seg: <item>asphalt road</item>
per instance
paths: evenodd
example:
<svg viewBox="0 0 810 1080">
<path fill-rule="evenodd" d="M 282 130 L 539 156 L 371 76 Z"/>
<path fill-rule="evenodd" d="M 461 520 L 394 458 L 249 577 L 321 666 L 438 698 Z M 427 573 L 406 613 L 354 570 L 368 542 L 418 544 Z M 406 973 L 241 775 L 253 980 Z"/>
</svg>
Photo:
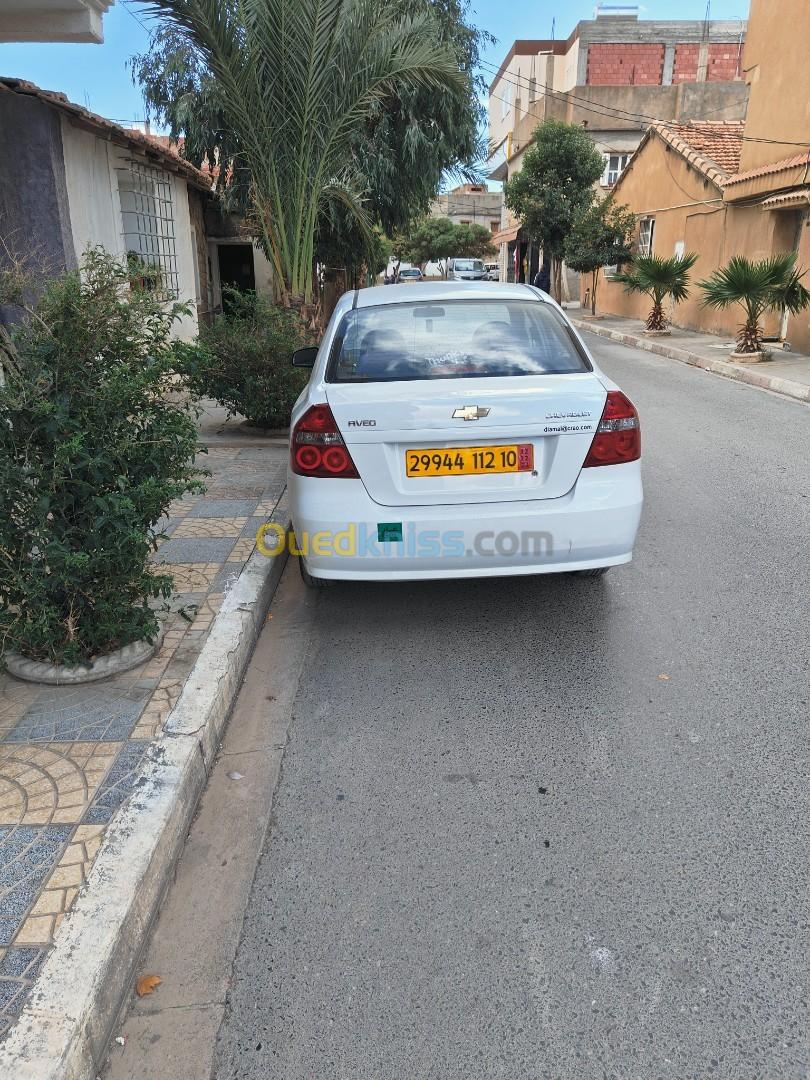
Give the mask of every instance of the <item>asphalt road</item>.
<svg viewBox="0 0 810 1080">
<path fill-rule="evenodd" d="M 311 601 L 311 641 L 293 712 L 271 826 L 254 883 L 217 1050 L 217 1080 L 513 1080 L 802 1079 L 810 1076 L 809 720 L 810 408 L 592 337 L 594 351 L 639 407 L 643 426 L 646 508 L 635 561 L 598 581 L 557 577 L 404 586 L 337 586 Z"/>
</svg>

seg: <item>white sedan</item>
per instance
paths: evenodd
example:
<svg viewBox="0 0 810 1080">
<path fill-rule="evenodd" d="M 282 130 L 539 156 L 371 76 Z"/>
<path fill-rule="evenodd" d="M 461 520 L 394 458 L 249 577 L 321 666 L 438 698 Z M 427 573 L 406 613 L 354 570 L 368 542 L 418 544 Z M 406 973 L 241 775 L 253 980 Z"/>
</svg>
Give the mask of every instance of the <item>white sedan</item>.
<svg viewBox="0 0 810 1080">
<path fill-rule="evenodd" d="M 596 576 L 631 559 L 642 507 L 639 418 L 633 404 L 597 366 L 561 309 L 542 292 L 524 284 L 442 283 L 368 288 L 343 295 L 318 348 L 298 350 L 292 362 L 313 371 L 294 408 L 291 421 L 289 486 L 292 519 L 304 580 L 315 586 L 335 580 L 419 580 L 571 572 Z"/>
</svg>

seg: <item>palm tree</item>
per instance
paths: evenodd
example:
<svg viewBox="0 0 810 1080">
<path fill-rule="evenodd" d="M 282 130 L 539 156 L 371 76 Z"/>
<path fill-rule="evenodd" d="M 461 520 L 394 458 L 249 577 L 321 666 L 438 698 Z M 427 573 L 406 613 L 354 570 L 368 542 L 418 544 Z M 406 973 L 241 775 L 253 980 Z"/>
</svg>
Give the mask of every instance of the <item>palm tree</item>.
<svg viewBox="0 0 810 1080">
<path fill-rule="evenodd" d="M 761 352 L 763 331 L 761 320 L 766 311 L 785 310 L 794 315 L 810 305 L 810 292 L 800 283 L 806 272 L 796 269 L 796 253 L 790 252 L 778 254 L 760 261 L 752 261 L 742 256 L 734 256 L 725 267 L 718 269 L 707 279 L 698 284 L 704 293 L 702 304 L 722 310 L 738 302 L 744 309 L 746 317 L 737 334 L 737 352 L 743 354 Z"/>
<path fill-rule="evenodd" d="M 463 94 L 468 82 L 451 50 L 441 42 L 436 26 L 429 14 L 405 18 L 384 0 L 144 0 L 152 14 L 166 16 L 184 34 L 217 79 L 223 116 L 240 148 L 240 161 L 250 175 L 252 215 L 257 232 L 273 267 L 276 298 L 282 303 L 300 307 L 312 298 L 314 241 L 318 223 L 331 204 L 343 205 L 367 235 L 371 227 L 362 203 L 362 181 L 349 170 L 352 132 L 366 121 L 378 103 L 404 86 L 421 86 Z"/>
<path fill-rule="evenodd" d="M 653 303 L 652 309 L 646 320 L 646 331 L 661 333 L 669 328 L 663 308 L 664 301 L 670 296 L 675 303 L 682 302 L 688 296 L 689 272 L 697 260 L 698 254 L 690 252 L 678 257 L 663 258 L 651 255 L 647 256 L 636 255 L 627 271 L 616 276 L 616 280 L 623 283 L 627 293 L 640 293 L 649 296 Z"/>
</svg>

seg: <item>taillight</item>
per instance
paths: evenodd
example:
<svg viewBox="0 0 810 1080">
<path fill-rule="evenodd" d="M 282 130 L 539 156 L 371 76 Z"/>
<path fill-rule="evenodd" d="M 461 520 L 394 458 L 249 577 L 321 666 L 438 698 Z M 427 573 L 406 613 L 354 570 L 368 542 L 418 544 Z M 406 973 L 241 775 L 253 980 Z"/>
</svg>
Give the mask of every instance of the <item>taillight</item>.
<svg viewBox="0 0 810 1080">
<path fill-rule="evenodd" d="M 310 407 L 294 427 L 291 442 L 291 468 L 296 474 L 315 477 L 358 478 L 358 473 L 341 436 L 328 403 Z"/>
<path fill-rule="evenodd" d="M 621 391 L 608 391 L 607 398 L 601 419 L 583 467 L 592 467 L 630 462 L 639 459 L 641 454 L 641 444 L 639 418 L 636 409 L 627 397 Z"/>
</svg>

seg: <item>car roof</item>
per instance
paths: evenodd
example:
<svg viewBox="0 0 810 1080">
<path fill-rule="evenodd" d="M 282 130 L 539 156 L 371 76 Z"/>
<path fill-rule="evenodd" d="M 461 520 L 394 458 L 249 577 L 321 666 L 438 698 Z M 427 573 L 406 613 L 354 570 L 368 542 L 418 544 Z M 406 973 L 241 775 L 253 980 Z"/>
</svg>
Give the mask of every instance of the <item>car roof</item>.
<svg viewBox="0 0 810 1080">
<path fill-rule="evenodd" d="M 380 306 L 406 302 L 464 300 L 502 300 L 545 301 L 539 291 L 525 284 L 476 281 L 424 281 L 419 284 L 376 286 L 359 290 L 355 295 L 353 306 L 357 308 Z"/>
</svg>

